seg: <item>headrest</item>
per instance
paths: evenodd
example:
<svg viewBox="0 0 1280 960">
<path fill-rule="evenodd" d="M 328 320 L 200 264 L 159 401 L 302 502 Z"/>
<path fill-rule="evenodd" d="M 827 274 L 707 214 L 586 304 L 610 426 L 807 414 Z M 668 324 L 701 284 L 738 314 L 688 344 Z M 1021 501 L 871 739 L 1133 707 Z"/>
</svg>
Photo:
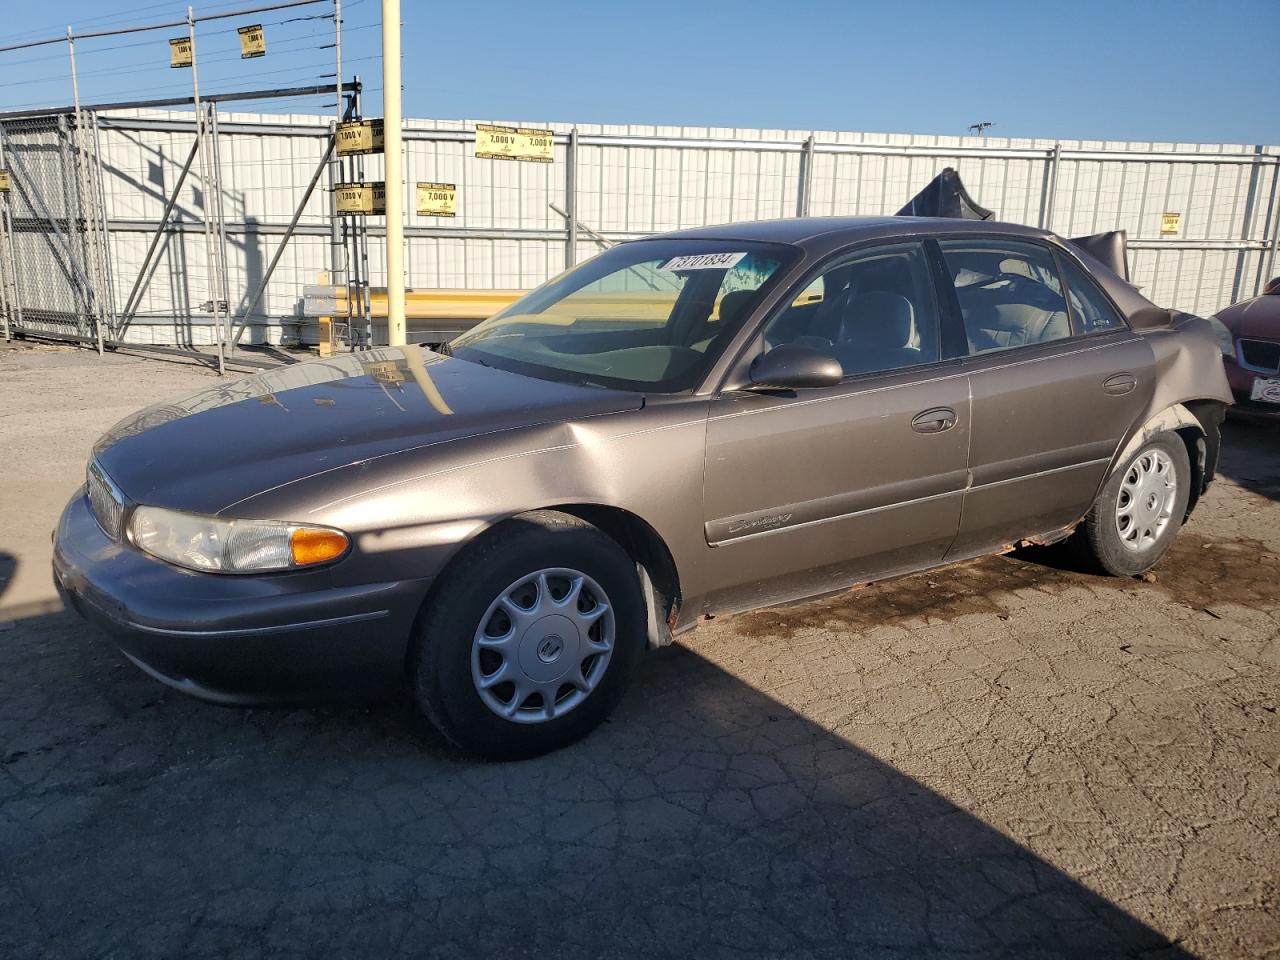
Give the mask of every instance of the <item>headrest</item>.
<svg viewBox="0 0 1280 960">
<path fill-rule="evenodd" d="M 719 319 L 722 324 L 727 324 L 739 319 L 738 315 L 750 300 L 756 291 L 752 290 L 736 290 L 725 294 L 720 301 L 719 312 Z"/>
<path fill-rule="evenodd" d="M 873 291 L 856 296 L 845 313 L 845 338 L 856 339 L 860 345 L 872 348 L 897 349 L 905 347 L 912 341 L 915 331 L 913 306 L 909 300 L 902 295 L 879 291 Z"/>
</svg>

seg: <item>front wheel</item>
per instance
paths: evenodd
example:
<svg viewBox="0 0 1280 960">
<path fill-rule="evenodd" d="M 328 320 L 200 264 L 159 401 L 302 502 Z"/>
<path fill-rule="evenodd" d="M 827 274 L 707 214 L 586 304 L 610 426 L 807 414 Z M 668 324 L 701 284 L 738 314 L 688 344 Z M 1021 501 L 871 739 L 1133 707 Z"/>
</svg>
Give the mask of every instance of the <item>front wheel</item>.
<svg viewBox="0 0 1280 960">
<path fill-rule="evenodd" d="M 1153 568 L 1170 548 L 1185 517 L 1190 494 L 1191 472 L 1186 447 L 1177 435 L 1159 434 L 1142 447 L 1110 478 L 1074 537 L 1088 558 L 1105 572 L 1115 576 L 1137 576 Z"/>
<path fill-rule="evenodd" d="M 411 666 L 417 703 L 447 738 L 462 749 L 492 759 L 518 759 L 548 752 L 577 740 L 603 721 L 618 703 L 645 644 L 645 613 L 635 565 L 618 544 L 597 528 L 567 514 L 541 511 L 518 517 L 462 553 L 437 583 L 422 621 Z"/>
</svg>

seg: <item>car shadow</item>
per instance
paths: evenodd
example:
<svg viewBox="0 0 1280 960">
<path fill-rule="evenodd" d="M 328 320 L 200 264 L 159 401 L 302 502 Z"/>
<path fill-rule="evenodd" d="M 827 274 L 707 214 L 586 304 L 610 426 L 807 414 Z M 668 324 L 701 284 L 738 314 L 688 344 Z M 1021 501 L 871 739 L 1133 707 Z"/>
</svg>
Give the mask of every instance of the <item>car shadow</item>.
<svg viewBox="0 0 1280 960">
<path fill-rule="evenodd" d="M 12 554 L 6 551 L 0 550 L 0 601 L 3 601 L 4 596 L 15 576 L 18 564 L 17 558 Z"/>
<path fill-rule="evenodd" d="M 105 636 L 66 613 L 20 620 L 0 648 L 0 895 L 0 936 L 10 958 L 44 955 L 266 955 L 384 956 L 396 951 L 443 956 L 903 956 L 1190 956 L 1151 928 L 938 793 L 681 645 L 651 654 L 614 719 L 580 744 L 537 760 L 507 764 L 476 763 L 449 748 L 403 700 L 370 709 L 232 710 L 197 703 L 152 682 L 127 663 Z"/>
<path fill-rule="evenodd" d="M 1249 491 L 1272 500 L 1280 500 L 1280 421 L 1274 422 L 1229 418 L 1222 426 L 1223 447 L 1218 469 L 1219 474 L 1228 477 Z"/>
</svg>

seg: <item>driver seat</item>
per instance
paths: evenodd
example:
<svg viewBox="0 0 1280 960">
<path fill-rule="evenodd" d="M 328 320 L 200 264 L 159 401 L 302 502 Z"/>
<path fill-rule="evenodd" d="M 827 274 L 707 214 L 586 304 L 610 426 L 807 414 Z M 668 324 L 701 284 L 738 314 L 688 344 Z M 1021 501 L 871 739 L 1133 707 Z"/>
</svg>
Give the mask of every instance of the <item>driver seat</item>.
<svg viewBox="0 0 1280 960">
<path fill-rule="evenodd" d="M 844 314 L 836 354 L 846 374 L 891 370 L 920 363 L 921 350 L 910 345 L 917 342 L 914 306 L 906 296 L 885 291 L 871 291 L 852 298 Z"/>
</svg>

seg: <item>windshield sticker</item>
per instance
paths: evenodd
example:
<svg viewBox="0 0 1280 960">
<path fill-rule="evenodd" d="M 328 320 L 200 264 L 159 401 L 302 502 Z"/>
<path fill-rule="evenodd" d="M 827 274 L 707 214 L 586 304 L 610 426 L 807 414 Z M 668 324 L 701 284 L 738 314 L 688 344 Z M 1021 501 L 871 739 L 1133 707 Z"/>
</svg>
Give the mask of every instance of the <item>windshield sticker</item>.
<svg viewBox="0 0 1280 960">
<path fill-rule="evenodd" d="M 716 253 L 680 256 L 673 258 L 662 265 L 659 269 L 665 271 L 683 271 L 703 269 L 730 269 L 747 256 L 747 251 L 742 252 Z"/>
</svg>

